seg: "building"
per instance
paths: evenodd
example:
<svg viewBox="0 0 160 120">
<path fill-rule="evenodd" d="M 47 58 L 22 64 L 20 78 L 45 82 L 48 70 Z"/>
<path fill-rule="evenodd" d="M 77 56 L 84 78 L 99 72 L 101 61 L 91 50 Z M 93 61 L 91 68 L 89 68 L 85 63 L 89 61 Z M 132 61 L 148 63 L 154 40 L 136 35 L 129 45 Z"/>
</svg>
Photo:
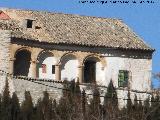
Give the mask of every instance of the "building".
<svg viewBox="0 0 160 120">
<path fill-rule="evenodd" d="M 98 85 L 107 86 L 111 79 L 115 87 L 120 88 L 126 88 L 143 91 L 149 91 L 151 88 L 152 55 L 155 50 L 148 45 L 127 26 L 123 21 L 118 19 L 94 17 L 75 15 L 39 11 L 23 10 L 2 8 L 0 14 L 0 42 L 1 40 L 0 49 L 0 63 L 1 69 L 14 75 L 15 76 L 27 76 L 33 78 L 53 79 L 57 81 L 68 80 L 72 80 L 74 79 L 79 80 L 80 83 L 85 84 L 97 83 Z"/>
</svg>

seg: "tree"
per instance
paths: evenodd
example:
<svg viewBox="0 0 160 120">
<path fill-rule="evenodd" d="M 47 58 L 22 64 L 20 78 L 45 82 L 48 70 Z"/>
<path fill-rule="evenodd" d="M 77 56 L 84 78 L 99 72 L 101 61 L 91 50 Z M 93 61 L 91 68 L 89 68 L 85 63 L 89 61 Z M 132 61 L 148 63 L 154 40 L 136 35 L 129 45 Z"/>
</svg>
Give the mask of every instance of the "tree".
<svg viewBox="0 0 160 120">
<path fill-rule="evenodd" d="M 132 113 L 130 113 L 134 119 L 141 119 L 139 120 L 144 119 L 145 115 L 144 117 L 144 108 L 142 104 L 142 101 L 137 99 L 137 95 L 135 93 L 134 104 L 133 103 L 132 107 L 130 112 Z"/>
<path fill-rule="evenodd" d="M 63 91 L 62 91 L 63 93 L 61 99 L 60 98 L 59 103 L 57 107 L 57 113 L 60 119 L 63 120 L 70 120 L 72 116 L 73 112 L 73 99 L 71 93 L 72 90 L 73 92 L 72 88 L 73 89 L 69 82 L 68 81 L 64 81 L 63 86 Z"/>
<path fill-rule="evenodd" d="M 82 101 L 82 111 L 83 117 L 81 117 L 85 120 L 87 120 L 87 110 L 88 104 L 85 91 L 83 88 L 81 99 Z"/>
<path fill-rule="evenodd" d="M 42 102 L 42 112 L 44 119 L 45 120 L 51 120 L 52 118 L 52 100 L 49 99 L 49 95 L 47 91 L 44 91 L 44 96 Z"/>
<path fill-rule="evenodd" d="M 33 113 L 34 106 L 33 108 L 32 98 L 29 91 L 25 91 L 25 99 L 22 103 L 21 110 L 21 116 L 22 120 L 33 120 L 33 116 L 34 118 Z"/>
<path fill-rule="evenodd" d="M 133 106 L 132 101 L 130 95 L 130 91 L 128 90 L 127 98 L 126 111 L 127 118 L 132 118 L 133 116 L 133 108 L 132 110 Z"/>
<path fill-rule="evenodd" d="M 71 102 L 73 111 L 72 119 L 79 120 L 77 119 L 82 119 L 82 115 L 83 117 L 82 112 L 82 107 L 81 103 L 82 105 L 81 96 L 81 91 L 79 86 L 79 82 L 74 83 L 76 82 L 74 81 L 75 80 L 71 81 L 70 88 L 71 92 L 72 104 Z"/>
<path fill-rule="evenodd" d="M 130 106 L 128 102 L 128 105 L 129 105 L 128 107 L 129 107 L 129 109 L 127 108 L 130 116 L 130 114 L 133 114 L 134 118 L 137 118 L 138 119 L 138 114 L 139 114 L 139 103 L 138 104 L 137 95 L 135 93 L 134 102 L 133 105 Z M 130 113 L 131 111 L 132 113 Z M 129 110 L 130 109 L 130 110 Z"/>
<path fill-rule="evenodd" d="M 11 113 L 12 119 L 10 120 L 19 120 L 20 118 L 20 107 L 18 98 L 15 92 L 14 92 L 12 96 L 11 103 Z"/>
<path fill-rule="evenodd" d="M 35 112 L 35 120 L 44 120 L 43 112 L 42 109 L 43 107 L 41 98 L 38 99 L 35 109 L 36 107 Z"/>
<path fill-rule="evenodd" d="M 109 119 L 116 118 L 118 114 L 119 110 L 118 108 L 118 104 L 117 93 L 113 85 L 113 84 L 112 80 L 111 80 L 107 88 L 107 91 L 104 98 L 104 108 L 105 112 L 104 113 L 104 119 Z"/>
<path fill-rule="evenodd" d="M 3 93 L 2 101 L 1 108 L 1 120 L 11 120 L 11 99 L 10 95 L 9 88 L 8 78 L 6 78 L 6 81 Z"/>
<path fill-rule="evenodd" d="M 57 103 L 55 99 L 53 100 L 52 101 L 52 116 L 53 120 L 60 120 L 60 119 L 57 113 Z"/>
<path fill-rule="evenodd" d="M 89 118 L 92 120 L 98 119 L 99 120 L 103 118 L 101 118 L 102 116 L 102 111 L 101 110 L 102 106 L 101 108 L 100 98 L 100 94 L 98 89 L 96 85 L 93 91 L 93 97 L 90 102 L 89 109 Z"/>
<path fill-rule="evenodd" d="M 2 95 L 0 93 L 0 118 L 2 115 Z"/>
<path fill-rule="evenodd" d="M 155 97 L 153 96 L 152 95 L 151 102 L 151 110 L 152 114 L 151 112 L 151 118 L 154 120 L 159 120 L 160 118 L 160 105 L 159 100 L 160 102 L 160 97 L 157 93 Z"/>
<path fill-rule="evenodd" d="M 150 120 L 151 120 L 151 116 L 150 111 L 151 110 L 150 107 L 150 102 L 149 104 L 150 98 L 148 97 L 144 102 L 144 116 L 145 118 L 143 119 Z"/>
</svg>

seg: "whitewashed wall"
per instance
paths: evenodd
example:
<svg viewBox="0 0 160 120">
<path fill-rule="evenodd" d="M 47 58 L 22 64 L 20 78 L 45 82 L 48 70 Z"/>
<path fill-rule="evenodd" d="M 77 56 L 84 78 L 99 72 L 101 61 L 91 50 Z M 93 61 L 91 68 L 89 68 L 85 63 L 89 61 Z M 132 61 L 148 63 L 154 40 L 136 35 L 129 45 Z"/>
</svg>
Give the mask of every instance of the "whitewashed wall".
<svg viewBox="0 0 160 120">
<path fill-rule="evenodd" d="M 131 58 L 113 57 L 105 57 L 107 64 L 105 68 L 105 81 L 103 83 L 104 85 L 108 85 L 109 81 L 112 80 L 115 86 L 118 87 L 118 76 L 119 70 L 128 70 L 130 73 L 129 81 L 130 85 L 130 88 L 136 90 L 141 90 L 145 91 L 146 90 L 150 90 L 151 82 L 151 76 L 152 64 L 152 60 L 148 59 L 135 59 Z"/>
<path fill-rule="evenodd" d="M 114 85 L 114 86 L 118 87 L 118 76 L 119 70 L 128 70 L 130 73 L 129 81 L 130 85 L 130 88 L 136 90 L 141 90 L 145 91 L 146 90 L 150 90 L 151 82 L 151 76 L 152 64 L 152 60 L 150 59 L 135 59 L 131 58 L 115 57 L 109 57 L 109 56 L 104 58 L 106 61 L 106 65 L 103 70 L 101 62 L 97 62 L 96 65 L 96 80 L 99 85 L 105 85 L 107 86 L 111 79 L 113 81 Z M 70 55 L 63 57 L 61 67 L 61 78 L 62 80 L 66 79 L 70 81 L 78 77 L 78 60 L 73 56 Z M 47 73 L 42 73 L 42 67 L 38 68 L 39 76 L 39 78 L 42 78 L 55 79 L 55 74 L 52 74 L 52 65 L 55 65 L 56 63 L 56 58 L 54 57 L 46 57 L 42 63 L 47 65 Z"/>
<path fill-rule="evenodd" d="M 71 55 L 69 55 L 65 56 L 62 60 L 61 69 L 61 79 L 64 80 L 66 79 L 70 81 L 78 77 L 78 61 L 75 57 Z"/>
<path fill-rule="evenodd" d="M 56 59 L 53 57 L 47 57 L 43 62 L 42 64 L 46 64 L 46 73 L 44 73 L 42 72 L 42 68 L 39 68 L 39 78 L 46 78 L 51 79 L 55 79 L 55 74 L 52 74 L 52 65 L 55 65 L 56 63 Z"/>
<path fill-rule="evenodd" d="M 97 84 L 102 85 L 104 85 L 105 81 L 105 70 L 104 70 L 102 65 L 101 62 L 96 62 L 96 80 Z"/>
<path fill-rule="evenodd" d="M 37 64 L 37 66 L 38 78 L 54 79 L 55 79 L 55 74 L 52 74 L 52 65 L 56 65 L 57 61 L 56 57 L 55 57 L 49 53 L 47 51 L 46 53 L 42 53 L 40 56 L 38 61 L 40 62 Z M 42 70 L 42 64 L 45 64 L 46 66 L 46 73 L 43 73 Z"/>
</svg>

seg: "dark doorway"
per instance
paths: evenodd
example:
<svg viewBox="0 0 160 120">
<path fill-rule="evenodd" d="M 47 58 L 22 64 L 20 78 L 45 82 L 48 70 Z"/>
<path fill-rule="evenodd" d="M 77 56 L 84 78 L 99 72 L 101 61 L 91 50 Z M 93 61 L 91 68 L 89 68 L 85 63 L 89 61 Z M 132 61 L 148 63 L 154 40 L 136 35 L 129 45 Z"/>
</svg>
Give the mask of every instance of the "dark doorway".
<svg viewBox="0 0 160 120">
<path fill-rule="evenodd" d="M 85 65 L 84 70 L 84 83 L 95 83 L 96 81 L 96 62 L 94 61 L 89 60 L 85 62 L 84 67 Z"/>
<path fill-rule="evenodd" d="M 14 75 L 15 75 L 18 76 L 16 75 L 28 76 L 30 66 L 31 54 L 29 51 L 25 50 L 22 50 L 18 52 L 17 53 L 15 57 L 16 59 L 14 63 Z"/>
</svg>

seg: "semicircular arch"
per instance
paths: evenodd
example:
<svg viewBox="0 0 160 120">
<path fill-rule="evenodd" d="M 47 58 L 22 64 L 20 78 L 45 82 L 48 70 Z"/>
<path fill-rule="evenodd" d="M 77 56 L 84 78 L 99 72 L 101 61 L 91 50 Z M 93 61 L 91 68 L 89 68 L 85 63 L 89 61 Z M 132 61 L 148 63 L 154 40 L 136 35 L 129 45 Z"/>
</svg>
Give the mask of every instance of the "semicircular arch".
<svg viewBox="0 0 160 120">
<path fill-rule="evenodd" d="M 17 53 L 21 51 L 26 51 L 30 53 L 32 53 L 30 48 L 26 47 L 20 47 L 22 48 L 17 48 L 19 49 L 15 50 L 14 57 L 16 58 Z"/>
<path fill-rule="evenodd" d="M 66 52 L 68 53 L 64 53 L 61 57 L 59 61 L 59 64 L 62 64 L 64 58 L 65 59 L 67 57 L 73 58 L 78 60 L 79 62 L 77 55 L 75 53 L 71 52 Z"/>
<path fill-rule="evenodd" d="M 78 76 L 78 68 L 79 62 L 78 58 L 75 53 L 71 52 L 67 53 L 63 54 L 63 55 L 60 59 L 59 63 L 61 66 L 61 76 L 62 80 L 66 80 L 64 79 L 71 80 L 76 79 Z"/>
<path fill-rule="evenodd" d="M 36 72 L 36 76 L 39 78 L 54 79 L 55 79 L 55 66 L 57 62 L 56 58 L 53 53 L 53 52 L 47 50 L 43 50 L 38 54 L 37 59 Z"/>
<path fill-rule="evenodd" d="M 13 67 L 14 69 L 13 70 L 13 74 L 17 76 L 17 75 L 28 76 L 29 75 L 29 71 L 31 59 L 31 51 L 27 48 L 22 48 L 18 49 L 15 53 L 14 58 L 15 58 Z"/>
<path fill-rule="evenodd" d="M 101 62 L 102 66 L 105 67 L 106 66 L 106 62 L 104 58 L 103 58 L 98 55 L 94 54 L 89 54 L 91 55 L 88 55 L 83 59 L 82 64 L 84 67 L 84 63 L 88 60 L 92 60 L 96 61 Z"/>
<path fill-rule="evenodd" d="M 43 51 L 40 51 L 37 57 L 37 62 L 43 54 L 48 54 L 50 56 L 54 56 L 54 55 L 51 51 L 45 50 L 41 50 Z"/>
</svg>

